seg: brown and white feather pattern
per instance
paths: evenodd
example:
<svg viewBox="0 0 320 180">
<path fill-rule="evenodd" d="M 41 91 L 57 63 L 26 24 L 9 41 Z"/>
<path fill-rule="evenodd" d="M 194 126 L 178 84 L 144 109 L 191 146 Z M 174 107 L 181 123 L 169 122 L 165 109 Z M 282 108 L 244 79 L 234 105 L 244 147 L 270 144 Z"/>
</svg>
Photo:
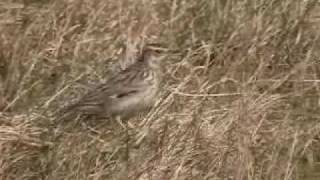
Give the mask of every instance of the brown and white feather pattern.
<svg viewBox="0 0 320 180">
<path fill-rule="evenodd" d="M 139 112 L 153 105 L 156 99 L 159 90 L 160 76 L 160 67 L 149 59 L 145 56 L 134 64 L 122 71 L 113 75 L 104 83 L 97 86 L 85 95 L 77 102 L 63 109 L 63 114 L 68 114 L 79 113 L 89 115 L 103 115 L 112 116 L 116 115 L 125 116 L 129 116 L 134 113 Z"/>
</svg>

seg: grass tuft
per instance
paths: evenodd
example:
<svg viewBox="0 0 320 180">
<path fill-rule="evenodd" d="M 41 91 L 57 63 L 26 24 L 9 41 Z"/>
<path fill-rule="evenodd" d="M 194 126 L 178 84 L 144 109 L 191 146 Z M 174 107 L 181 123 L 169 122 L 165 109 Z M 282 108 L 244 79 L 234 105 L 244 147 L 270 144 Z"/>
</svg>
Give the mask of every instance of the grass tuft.
<svg viewBox="0 0 320 180">
<path fill-rule="evenodd" d="M 319 18 L 320 2 L 316 0 L 297 1 L 291 0 L 273 1 L 240 0 L 236 1 L 208 0 L 189 1 L 185 0 L 164 1 L 126 0 L 121 1 L 101 0 L 69 0 L 51 1 L 29 0 L 20 1 L 4 0 L 0 6 L 0 179 L 45 179 L 49 180 L 70 179 L 171 179 L 175 180 L 192 179 L 280 180 L 319 179 L 320 163 L 320 61 Z M 143 41 L 158 42 L 175 51 L 165 62 L 165 85 L 157 106 L 146 115 L 130 119 L 129 139 L 126 138 L 126 131 L 115 121 L 102 119 L 74 120 L 59 126 L 54 125 L 54 112 L 62 106 L 75 100 L 94 84 L 105 80 L 114 64 L 124 57 L 125 47 Z"/>
</svg>

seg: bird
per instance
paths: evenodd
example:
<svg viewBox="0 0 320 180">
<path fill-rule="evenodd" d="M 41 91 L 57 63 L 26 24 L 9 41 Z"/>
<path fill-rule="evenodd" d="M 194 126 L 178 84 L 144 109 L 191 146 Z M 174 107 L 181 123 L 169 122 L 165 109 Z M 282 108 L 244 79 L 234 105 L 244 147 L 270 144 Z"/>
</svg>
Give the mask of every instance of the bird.
<svg viewBox="0 0 320 180">
<path fill-rule="evenodd" d="M 91 115 L 113 117 L 121 117 L 121 119 L 127 119 L 152 107 L 153 107 L 158 97 L 162 80 L 162 62 L 166 55 L 162 52 L 166 52 L 166 49 L 153 44 L 149 44 L 140 49 L 139 54 L 133 63 L 129 65 L 126 68 L 117 70 L 103 83 L 99 84 L 84 95 L 78 99 L 79 100 L 72 104 L 63 108 L 59 113 L 61 117 L 68 117 L 68 115 L 78 115 L 78 114 L 90 116 Z"/>
</svg>

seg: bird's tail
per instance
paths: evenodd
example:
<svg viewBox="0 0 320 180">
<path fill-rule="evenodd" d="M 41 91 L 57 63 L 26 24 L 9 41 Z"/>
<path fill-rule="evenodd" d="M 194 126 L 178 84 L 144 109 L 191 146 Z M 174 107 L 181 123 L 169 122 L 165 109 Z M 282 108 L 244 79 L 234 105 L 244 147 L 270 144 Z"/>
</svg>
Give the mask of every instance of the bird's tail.
<svg viewBox="0 0 320 180">
<path fill-rule="evenodd" d="M 57 122 L 66 121 L 73 119 L 77 116 L 77 105 L 76 103 L 74 104 L 68 105 L 63 107 L 59 109 L 54 113 L 56 118 L 56 120 Z"/>
</svg>

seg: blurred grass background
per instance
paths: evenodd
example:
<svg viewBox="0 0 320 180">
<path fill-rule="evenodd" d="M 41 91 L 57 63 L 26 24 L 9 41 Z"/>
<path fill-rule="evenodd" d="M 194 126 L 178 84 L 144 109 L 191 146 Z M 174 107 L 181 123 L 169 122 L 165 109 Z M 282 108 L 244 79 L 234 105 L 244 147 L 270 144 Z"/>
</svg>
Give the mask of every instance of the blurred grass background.
<svg viewBox="0 0 320 180">
<path fill-rule="evenodd" d="M 320 179 L 320 114 L 320 2 L 316 0 L 297 1 L 293 0 L 196 0 L 119 0 L 2 0 L 0 7 L 0 180 L 39 179 L 55 180 L 78 179 L 84 180 L 112 179 L 193 180 L 202 179 L 215 180 L 222 179 L 249 180 L 313 180 Z M 64 126 L 54 127 L 52 113 L 65 104 L 77 98 L 91 85 L 107 78 L 111 66 L 123 57 L 124 47 L 128 41 L 142 36 L 150 41 L 159 42 L 171 49 L 179 50 L 176 54 L 168 57 L 165 63 L 165 85 L 159 104 L 147 115 L 130 119 L 129 141 L 126 137 L 126 132 L 117 122 L 98 119 L 83 121 L 72 121 Z"/>
</svg>

